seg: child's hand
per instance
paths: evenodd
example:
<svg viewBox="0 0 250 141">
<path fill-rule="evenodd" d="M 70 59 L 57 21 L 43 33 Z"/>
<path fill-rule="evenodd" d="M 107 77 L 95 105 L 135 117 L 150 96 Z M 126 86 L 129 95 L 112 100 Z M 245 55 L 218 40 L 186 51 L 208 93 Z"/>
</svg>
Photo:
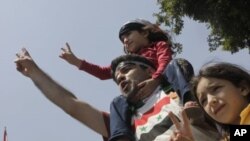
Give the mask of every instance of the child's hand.
<svg viewBox="0 0 250 141">
<path fill-rule="evenodd" d="M 157 87 L 158 85 L 159 87 L 160 81 L 159 79 L 155 79 L 149 78 L 151 79 L 148 79 L 138 84 L 138 86 L 140 89 L 135 96 L 135 99 L 141 100 L 147 97 L 153 93 L 153 92 Z"/>
<path fill-rule="evenodd" d="M 170 141 L 194 141 L 194 140 L 190 126 L 190 123 L 186 113 L 185 110 L 182 110 L 181 115 L 182 113 L 182 120 L 180 123 L 179 121 L 175 115 L 171 112 L 169 112 L 169 116 L 171 120 L 176 128 L 176 132 L 175 130 L 171 137 Z"/>
<path fill-rule="evenodd" d="M 61 48 L 62 52 L 59 56 L 61 58 L 65 60 L 69 63 L 73 65 L 74 65 L 79 68 L 81 64 L 81 60 L 76 57 L 71 50 L 71 49 L 68 43 L 66 43 L 66 47 L 65 48 Z"/>
</svg>

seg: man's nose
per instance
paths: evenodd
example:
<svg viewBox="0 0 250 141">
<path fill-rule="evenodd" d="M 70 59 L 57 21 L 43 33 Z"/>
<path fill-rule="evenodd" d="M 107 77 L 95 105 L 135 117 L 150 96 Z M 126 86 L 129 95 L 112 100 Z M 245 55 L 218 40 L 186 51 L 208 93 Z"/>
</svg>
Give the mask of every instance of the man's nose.
<svg viewBox="0 0 250 141">
<path fill-rule="evenodd" d="M 124 74 L 120 73 L 119 73 L 116 78 L 117 85 L 118 84 L 123 80 L 125 80 L 125 78 Z"/>
</svg>

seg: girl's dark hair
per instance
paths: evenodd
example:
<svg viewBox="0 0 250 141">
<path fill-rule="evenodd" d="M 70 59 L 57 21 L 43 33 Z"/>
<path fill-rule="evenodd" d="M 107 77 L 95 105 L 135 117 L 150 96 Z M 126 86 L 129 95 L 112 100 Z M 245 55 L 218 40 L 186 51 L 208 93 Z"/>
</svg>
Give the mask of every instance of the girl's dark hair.
<svg viewBox="0 0 250 141">
<path fill-rule="evenodd" d="M 169 34 L 165 31 L 164 31 L 161 29 L 160 28 L 158 25 L 154 24 L 150 25 L 147 25 L 142 28 L 141 31 L 148 31 L 149 33 L 149 34 L 148 38 L 150 42 L 155 42 L 162 41 L 169 42 L 170 46 L 171 44 L 171 42 Z"/>
<path fill-rule="evenodd" d="M 215 63 L 214 63 L 211 62 L 204 65 L 199 72 L 197 76 L 193 77 L 192 82 L 191 80 L 192 91 L 195 96 L 197 96 L 196 90 L 199 82 L 202 77 L 208 78 L 209 77 L 226 80 L 230 82 L 237 87 L 241 87 L 243 81 L 246 85 L 250 86 L 250 75 L 248 71 L 238 65 L 225 62 Z M 250 93 L 248 96 L 248 100 L 250 101 Z"/>
<path fill-rule="evenodd" d="M 229 126 L 228 124 L 224 124 L 217 121 L 216 121 L 209 116 L 202 107 L 203 107 L 200 103 L 198 99 L 197 92 L 196 92 L 198 84 L 202 77 L 209 78 L 213 78 L 226 80 L 230 82 L 237 87 L 239 87 L 244 83 L 250 87 L 250 75 L 248 71 L 238 65 L 225 62 L 221 62 L 217 63 L 210 62 L 206 64 L 200 69 L 200 70 L 197 76 L 193 77 L 190 83 L 191 83 L 191 90 L 198 103 L 200 106 L 204 111 L 207 117 L 211 119 L 211 120 L 215 122 L 218 128 L 220 133 L 224 136 L 227 136 L 229 132 Z M 250 95 L 249 93 L 247 97 L 249 102 L 250 102 Z"/>
</svg>

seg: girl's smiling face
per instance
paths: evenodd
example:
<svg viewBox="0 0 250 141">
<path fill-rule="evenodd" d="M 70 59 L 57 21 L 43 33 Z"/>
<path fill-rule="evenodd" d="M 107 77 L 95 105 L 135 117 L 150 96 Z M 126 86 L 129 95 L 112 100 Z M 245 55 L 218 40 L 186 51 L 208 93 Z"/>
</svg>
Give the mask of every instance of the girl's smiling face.
<svg viewBox="0 0 250 141">
<path fill-rule="evenodd" d="M 129 31 L 123 35 L 122 35 L 121 39 L 122 37 L 123 44 L 126 50 L 131 53 L 135 53 L 139 51 L 141 49 L 149 45 L 149 41 L 147 37 L 148 36 L 148 32 L 144 31 L 130 30 L 132 31 Z"/>
<path fill-rule="evenodd" d="M 202 77 L 198 83 L 196 91 L 199 102 L 207 113 L 210 116 L 215 120 L 222 123 L 229 124 L 239 124 L 240 122 L 240 114 L 243 109 L 249 104 L 247 98 L 245 97 L 248 93 L 246 89 L 243 88 L 245 87 L 237 87 L 234 85 L 229 81 L 221 79 L 212 78 L 208 78 Z"/>
</svg>

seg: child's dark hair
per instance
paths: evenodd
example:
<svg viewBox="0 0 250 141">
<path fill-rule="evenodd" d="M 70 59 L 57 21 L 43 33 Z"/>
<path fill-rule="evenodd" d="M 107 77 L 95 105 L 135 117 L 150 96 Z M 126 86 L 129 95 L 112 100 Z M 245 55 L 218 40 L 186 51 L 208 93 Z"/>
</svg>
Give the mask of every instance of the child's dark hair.
<svg viewBox="0 0 250 141">
<path fill-rule="evenodd" d="M 193 77 L 191 81 L 191 89 L 193 94 L 197 101 L 201 108 L 202 106 L 199 101 L 198 98 L 196 91 L 197 90 L 197 86 L 201 78 L 205 77 L 206 78 L 213 78 L 226 80 L 230 82 L 237 87 L 238 87 L 244 83 L 250 87 L 250 75 L 248 71 L 239 66 L 238 65 L 225 62 L 221 62 L 217 63 L 213 62 L 209 62 L 202 67 L 197 76 Z M 231 125 L 221 123 L 213 119 L 207 114 L 203 108 L 202 108 L 204 111 L 207 117 L 211 119 L 217 126 L 222 136 L 227 136 L 229 133 L 229 126 Z M 248 93 L 247 98 L 250 103 L 250 94 L 249 95 Z"/>
<path fill-rule="evenodd" d="M 231 82 L 231 83 L 237 87 L 240 87 L 240 84 L 241 86 L 243 81 L 246 85 L 250 86 L 250 75 L 248 71 L 238 65 L 225 62 L 216 63 L 211 62 L 206 64 L 205 64 L 199 72 L 197 76 L 193 77 L 192 82 L 191 80 L 192 91 L 195 96 L 197 96 L 196 90 L 199 82 L 202 77 L 208 78 L 209 77 L 226 80 Z M 249 93 L 248 97 L 249 103 L 250 101 L 250 95 Z"/>
<path fill-rule="evenodd" d="M 167 32 L 166 32 L 159 28 L 159 26 L 155 24 L 151 24 L 153 25 L 147 25 L 141 29 L 141 31 L 144 30 L 149 32 L 149 34 L 148 38 L 150 42 L 154 42 L 161 41 L 169 42 L 170 46 L 171 44 L 170 37 Z"/>
<path fill-rule="evenodd" d="M 121 37 L 128 32 L 134 30 L 136 30 L 140 32 L 146 31 L 149 32 L 148 39 L 150 42 L 151 43 L 157 42 L 159 41 L 163 41 L 168 42 L 169 46 L 172 47 L 172 43 L 171 39 L 169 35 L 166 31 L 164 31 L 160 28 L 158 24 L 153 24 L 148 21 L 140 19 L 135 20 L 131 21 L 130 21 L 123 25 L 120 30 L 119 33 L 119 37 L 122 42 L 123 42 Z M 124 51 L 127 55 L 129 52 L 125 49 L 127 48 L 124 48 Z"/>
</svg>

